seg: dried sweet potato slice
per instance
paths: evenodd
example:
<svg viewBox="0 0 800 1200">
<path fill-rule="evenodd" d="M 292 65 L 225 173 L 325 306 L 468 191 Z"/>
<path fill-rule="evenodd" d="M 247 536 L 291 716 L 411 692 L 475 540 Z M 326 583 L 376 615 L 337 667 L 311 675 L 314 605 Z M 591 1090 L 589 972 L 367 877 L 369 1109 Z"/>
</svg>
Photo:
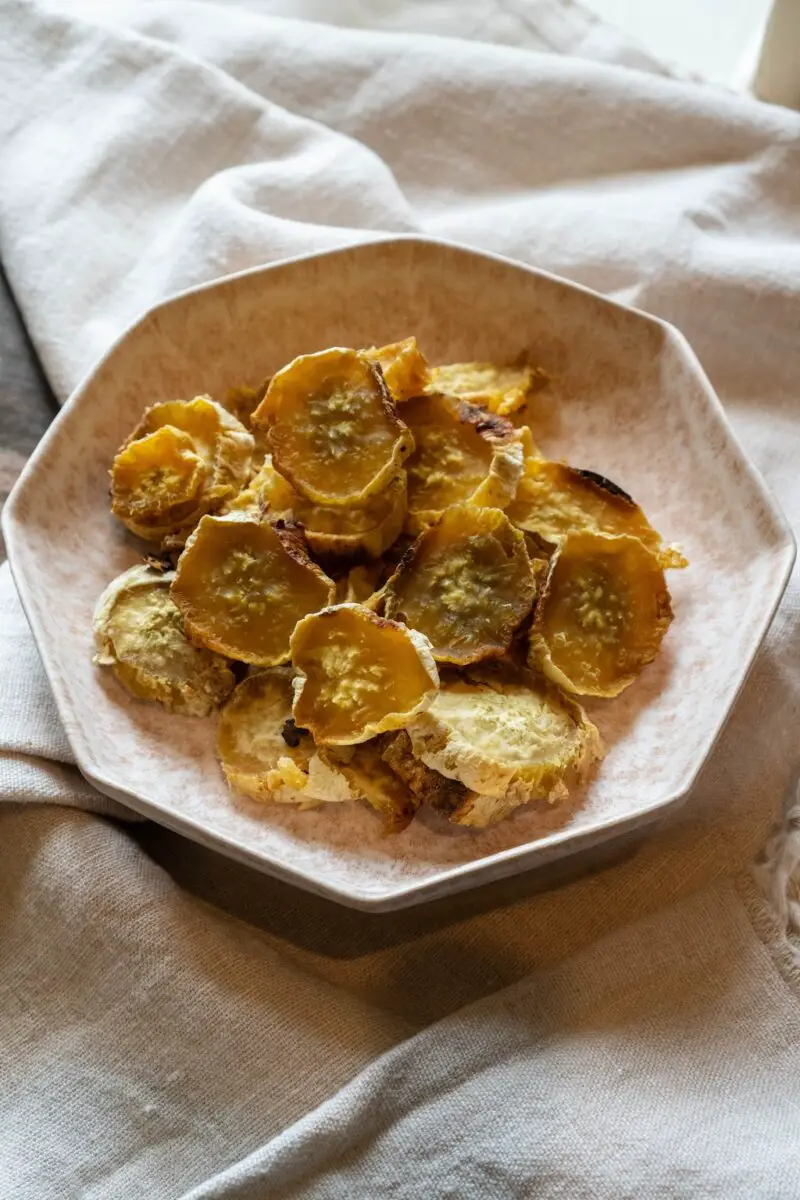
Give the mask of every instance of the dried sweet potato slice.
<svg viewBox="0 0 800 1200">
<path fill-rule="evenodd" d="M 562 801 L 568 794 L 570 783 L 582 780 L 603 751 L 599 733 L 578 704 L 545 680 L 529 672 L 478 669 L 465 677 L 444 678 L 432 707 L 409 724 L 408 733 L 414 754 L 428 767 L 446 777 L 460 782 L 468 792 L 449 817 L 455 823 L 482 828 L 498 822 L 519 806 L 533 800 Z"/>
<path fill-rule="evenodd" d="M 682 567 L 687 565 L 686 560 L 676 548 L 664 545 L 660 536 L 651 526 L 641 509 L 626 492 L 604 477 L 588 470 L 581 470 L 560 462 L 531 459 L 526 462 L 515 499 L 506 510 L 511 521 L 519 528 L 536 535 L 555 546 L 567 535 L 578 532 L 593 532 L 636 537 L 656 555 L 663 567 Z"/>
<path fill-rule="evenodd" d="M 252 431 L 252 417 L 265 395 L 270 381 L 268 377 L 258 388 L 243 384 L 230 387 L 226 394 L 224 406 L 245 428 Z"/>
<path fill-rule="evenodd" d="M 359 554 L 375 559 L 392 544 L 402 530 L 407 510 L 407 484 L 405 471 L 401 470 L 389 481 L 385 489 L 360 506 L 333 508 L 314 505 L 296 492 L 288 481 L 276 470 L 269 456 L 250 483 L 229 506 L 230 511 L 246 511 L 256 514 L 264 513 L 299 523 L 303 528 L 307 542 L 313 552 L 321 556 L 349 558 Z"/>
<path fill-rule="evenodd" d="M 264 460 L 268 452 L 265 429 L 254 427 L 252 423 L 253 414 L 263 399 L 269 384 L 269 377 L 257 388 L 245 385 L 234 386 L 228 389 L 223 406 L 252 434 L 254 439 L 253 465 L 256 469 Z"/>
<path fill-rule="evenodd" d="M 217 754 L 227 782 L 234 791 L 262 802 L 296 804 L 302 809 L 315 807 L 326 802 L 339 802 L 353 799 L 354 795 L 345 776 L 318 754 L 312 738 L 307 731 L 296 728 L 292 717 L 292 673 L 290 669 L 277 668 L 250 675 L 239 684 L 221 714 L 217 740 Z"/>
<path fill-rule="evenodd" d="M 172 401 L 156 404 L 146 410 L 141 421 L 115 457 L 111 472 L 112 511 L 137 536 L 162 543 L 168 538 L 180 541 L 205 513 L 217 511 L 240 490 L 250 474 L 254 444 L 253 437 L 234 416 L 208 397 L 197 397 L 190 401 Z"/>
<path fill-rule="evenodd" d="M 477 506 L 504 508 L 513 500 L 522 471 L 524 452 L 520 436 L 509 422 L 482 409 L 443 395 L 431 395 L 414 398 L 403 405 L 403 414 L 414 436 L 417 448 L 407 464 L 409 486 L 407 530 L 415 534 L 451 505 L 468 502 Z"/>
<path fill-rule="evenodd" d="M 382 736 L 354 746 L 326 747 L 323 752 L 325 756 L 345 777 L 356 795 L 367 802 L 383 819 L 386 833 L 398 833 L 405 829 L 414 817 L 419 801 L 398 775 L 387 765 L 382 756 L 383 740 Z"/>
<path fill-rule="evenodd" d="M 221 516 L 205 516 L 190 537 L 177 565 L 171 596 L 183 614 L 187 629 L 195 642 L 241 661 L 262 666 L 278 665 L 289 659 L 289 640 L 298 619 L 331 603 L 336 586 L 309 558 L 300 532 L 279 522 L 259 521 L 242 512 Z"/>
<path fill-rule="evenodd" d="M 428 390 L 448 394 L 484 408 L 500 416 L 507 416 L 522 409 L 531 395 L 541 390 L 547 385 L 549 378 L 541 369 L 524 363 L 506 366 L 488 362 L 463 362 L 442 365 L 430 368 Z"/>
<path fill-rule="evenodd" d="M 156 404 L 147 409 L 140 425 L 133 436 L 141 436 L 167 425 L 183 430 L 191 437 L 196 451 L 206 462 L 209 473 L 207 502 L 217 507 L 240 489 L 250 473 L 254 438 L 235 416 L 208 396 L 199 396 L 189 401 L 177 400 Z"/>
<path fill-rule="evenodd" d="M 456 505 L 448 509 L 437 522 L 422 533 L 384 589 L 384 610 L 386 617 L 403 622 L 428 637 L 436 661 L 464 665 L 504 654 L 510 645 L 514 632 L 531 610 L 537 591 L 537 580 L 523 534 L 512 526 L 505 514 L 497 509 Z"/>
<path fill-rule="evenodd" d="M 171 572 L 161 572 L 140 564 L 125 572 L 110 583 L 101 596 L 95 609 L 93 627 L 96 647 L 95 664 L 110 667 L 123 685 L 137 698 L 159 703 L 168 711 L 185 715 L 205 716 L 221 704 L 234 687 L 235 679 L 227 660 L 209 650 L 193 645 L 187 638 L 180 613 L 170 598 Z"/>
<path fill-rule="evenodd" d="M 196 451 L 191 436 L 176 428 L 165 426 L 146 436 L 131 442 L 118 453 L 114 460 L 111 473 L 111 510 L 137 537 L 158 541 L 168 532 L 192 516 L 199 506 L 207 478 L 206 463 Z"/>
<path fill-rule="evenodd" d="M 400 403 L 423 392 L 428 382 L 428 364 L 417 343 L 416 338 L 412 336 L 401 341 L 380 347 L 373 347 L 362 351 L 363 356 L 369 361 L 380 366 L 385 381 L 395 401 Z"/>
<path fill-rule="evenodd" d="M 362 504 L 385 488 L 414 447 L 413 437 L 400 417 L 379 369 L 353 350 L 335 348 L 295 359 L 272 378 L 265 397 L 253 416 L 254 426 L 265 425 L 274 465 L 299 493 L 316 505 L 339 507 Z"/>
<path fill-rule="evenodd" d="M 587 533 L 568 534 L 552 558 L 537 605 L 530 637 L 530 661 L 560 686 L 573 693 L 608 697 L 617 695 L 635 679 L 645 665 L 655 658 L 672 619 L 670 596 L 659 559 L 635 537 Z"/>
<path fill-rule="evenodd" d="M 348 572 L 345 582 L 345 600 L 354 603 L 364 604 L 374 609 L 373 600 L 386 578 L 387 568 L 383 562 L 374 562 L 354 567 Z"/>
<path fill-rule="evenodd" d="M 310 729 L 317 742 L 344 745 L 363 742 L 384 731 L 400 728 L 431 703 L 438 686 L 438 674 L 427 640 L 417 632 L 376 615 L 364 606 L 346 603 L 315 613 L 298 622 L 291 640 L 292 662 L 298 674 L 293 714 L 298 725 Z"/>
</svg>

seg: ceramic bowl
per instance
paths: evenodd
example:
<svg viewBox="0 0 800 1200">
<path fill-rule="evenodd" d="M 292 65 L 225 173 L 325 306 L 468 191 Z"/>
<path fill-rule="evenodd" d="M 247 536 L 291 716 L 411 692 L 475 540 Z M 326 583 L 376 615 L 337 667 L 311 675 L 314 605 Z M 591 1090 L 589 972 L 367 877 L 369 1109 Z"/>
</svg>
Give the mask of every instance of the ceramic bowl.
<svg viewBox="0 0 800 1200">
<path fill-rule="evenodd" d="M 735 440 L 722 408 L 684 337 L 667 324 L 528 266 L 441 242 L 410 237 L 373 242 L 251 271 L 179 295 L 149 312 L 118 341 L 72 396 L 33 456 L 5 507 L 4 526 L 12 568 L 80 769 L 97 788 L 148 817 L 298 886 L 369 911 L 394 909 L 522 871 L 660 817 L 685 798 L 733 705 L 786 583 L 795 551 L 792 536 L 776 504 Z M 332 345 L 379 345 L 414 333 L 431 361 L 510 360 L 526 349 L 557 381 L 538 401 L 537 427 L 547 456 L 600 472 L 632 493 L 666 540 L 681 544 L 692 565 L 669 576 L 676 618 L 656 662 L 618 699 L 590 706 L 609 751 L 597 775 L 564 811 L 526 807 L 497 827 L 478 832 L 455 828 L 433 812 L 424 812 L 399 836 L 384 836 L 377 816 L 359 802 L 306 812 L 237 800 L 226 788 L 214 757 L 215 721 L 175 717 L 130 698 L 109 674 L 92 666 L 91 610 L 107 582 L 138 559 L 136 549 L 108 508 L 108 465 L 147 403 L 206 392 L 221 398 L 231 384 L 256 383 L 297 355 Z"/>
</svg>

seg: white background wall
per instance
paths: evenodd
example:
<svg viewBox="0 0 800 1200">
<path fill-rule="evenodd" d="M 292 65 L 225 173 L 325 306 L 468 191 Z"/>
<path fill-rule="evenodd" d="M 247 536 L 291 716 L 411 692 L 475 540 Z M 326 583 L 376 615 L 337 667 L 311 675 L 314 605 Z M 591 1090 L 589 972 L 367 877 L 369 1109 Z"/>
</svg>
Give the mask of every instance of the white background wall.
<svg viewBox="0 0 800 1200">
<path fill-rule="evenodd" d="M 736 87 L 746 87 L 753 70 L 761 36 L 773 0 L 583 0 L 584 5 L 636 38 L 663 59 L 716 81 Z"/>
</svg>

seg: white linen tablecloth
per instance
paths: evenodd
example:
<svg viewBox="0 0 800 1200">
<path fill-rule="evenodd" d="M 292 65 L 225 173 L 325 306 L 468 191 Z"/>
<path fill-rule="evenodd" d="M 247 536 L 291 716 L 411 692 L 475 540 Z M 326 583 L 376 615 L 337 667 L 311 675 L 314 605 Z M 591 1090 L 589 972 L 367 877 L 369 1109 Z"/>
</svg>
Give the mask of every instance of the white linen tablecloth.
<svg viewBox="0 0 800 1200">
<path fill-rule="evenodd" d="M 800 722 L 800 625 L 796 576 L 730 723 L 685 808 L 631 852 L 610 851 L 591 874 L 529 876 L 391 917 L 352 913 L 231 864 L 125 812 L 93 791 L 77 773 L 6 567 L 0 574 L 0 1194 L 3 1200 L 312 1197 L 790 1198 L 800 1194 L 800 1009 L 795 947 L 797 831 L 791 818 L 771 841 L 756 880 L 750 866 L 778 820 L 797 757 Z M 675 321 L 692 340 L 741 437 L 796 528 L 800 525 L 800 117 L 681 79 L 566 0 L 474 0 L 462 3 L 254 0 L 239 5 L 186 0 L 0 0 L 0 254 L 51 383 L 62 400 L 123 327 L 164 294 L 231 271 L 393 230 L 423 230 L 510 255 L 566 275 Z"/>
</svg>

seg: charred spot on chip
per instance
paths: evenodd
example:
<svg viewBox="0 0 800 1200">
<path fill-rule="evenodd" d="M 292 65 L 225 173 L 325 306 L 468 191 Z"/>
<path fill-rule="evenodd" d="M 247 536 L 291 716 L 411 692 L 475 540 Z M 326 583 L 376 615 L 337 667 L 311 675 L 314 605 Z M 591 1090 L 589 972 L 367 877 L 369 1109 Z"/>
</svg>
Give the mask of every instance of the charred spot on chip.
<svg viewBox="0 0 800 1200">
<path fill-rule="evenodd" d="M 153 570 L 162 573 L 173 569 L 174 565 L 173 556 L 169 554 L 164 554 L 160 555 L 145 555 L 142 560 L 145 565 Z"/>
<path fill-rule="evenodd" d="M 289 717 L 284 723 L 281 731 L 281 735 L 286 744 L 292 748 L 298 747 L 304 738 L 310 737 L 310 731 L 297 725 L 293 718 Z"/>
<path fill-rule="evenodd" d="M 606 492 L 631 504 L 636 504 L 631 495 L 612 481 L 600 474 L 590 470 L 577 468 L 573 468 L 576 475 Z"/>
<path fill-rule="evenodd" d="M 472 425 L 478 433 L 491 436 L 500 439 L 514 436 L 514 426 L 506 419 L 478 406 L 465 401 L 460 401 L 458 407 L 459 418 L 462 423 Z"/>
</svg>

